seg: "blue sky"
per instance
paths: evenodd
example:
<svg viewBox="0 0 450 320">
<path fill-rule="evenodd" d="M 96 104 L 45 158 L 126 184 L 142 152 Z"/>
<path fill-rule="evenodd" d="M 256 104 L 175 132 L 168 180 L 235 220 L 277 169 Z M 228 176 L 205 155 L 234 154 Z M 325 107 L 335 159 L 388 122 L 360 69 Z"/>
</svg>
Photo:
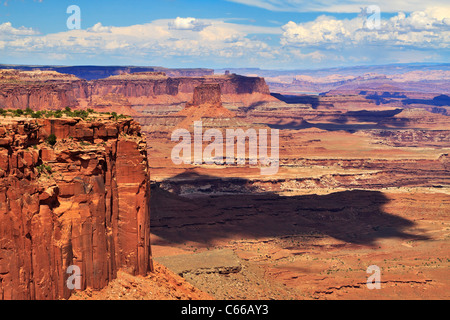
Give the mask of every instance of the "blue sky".
<svg viewBox="0 0 450 320">
<path fill-rule="evenodd" d="M 0 0 L 0 63 L 17 64 L 50 64 L 67 65 L 88 64 L 111 65 L 159 65 L 169 67 L 257 67 L 269 69 L 287 69 L 412 62 L 449 62 L 450 12 L 449 5 L 444 0 L 420 1 L 416 0 L 404 1 L 381 0 L 377 2 L 360 0 L 331 1 L 279 0 L 161 0 L 157 1 L 129 0 L 125 1 L 103 0 L 90 1 L 82 0 Z M 69 30 L 66 22 L 71 15 L 65 12 L 70 5 L 78 5 L 81 15 L 81 30 Z M 375 28 L 367 23 L 377 18 L 376 13 L 363 9 L 374 4 L 380 9 L 380 25 Z"/>
</svg>

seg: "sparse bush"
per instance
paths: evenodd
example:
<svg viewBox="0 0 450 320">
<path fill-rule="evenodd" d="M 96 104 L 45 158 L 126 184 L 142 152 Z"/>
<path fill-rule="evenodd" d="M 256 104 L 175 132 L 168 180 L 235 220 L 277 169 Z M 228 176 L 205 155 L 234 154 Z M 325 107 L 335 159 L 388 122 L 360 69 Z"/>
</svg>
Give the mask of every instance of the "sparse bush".
<svg viewBox="0 0 450 320">
<path fill-rule="evenodd" d="M 35 119 L 40 118 L 42 118 L 42 112 L 40 111 L 36 111 L 38 112 L 33 112 L 31 115 L 31 117 Z"/>
<path fill-rule="evenodd" d="M 83 119 L 86 119 L 89 115 L 88 111 L 84 110 L 76 110 L 72 113 L 74 117 L 79 117 Z"/>
<path fill-rule="evenodd" d="M 62 110 L 58 110 L 54 112 L 54 117 L 57 118 L 61 118 L 63 113 L 63 112 Z"/>
<path fill-rule="evenodd" d="M 122 114 L 118 115 L 116 112 L 112 112 L 111 115 L 115 120 L 127 118 L 125 117 L 128 117 Z"/>
<path fill-rule="evenodd" d="M 57 140 L 56 136 L 53 134 L 52 134 L 48 136 L 46 140 L 46 141 L 49 145 L 54 146 L 56 144 Z"/>
<path fill-rule="evenodd" d="M 45 113 L 45 117 L 48 118 L 54 117 L 54 112 L 52 111 L 48 111 Z"/>
<path fill-rule="evenodd" d="M 73 113 L 70 107 L 66 107 L 64 111 L 64 114 L 66 114 L 66 116 L 71 117 L 73 117 Z"/>
<path fill-rule="evenodd" d="M 40 165 L 36 167 L 38 171 L 40 174 L 45 173 L 52 174 L 52 170 L 51 166 L 43 164 Z"/>
</svg>

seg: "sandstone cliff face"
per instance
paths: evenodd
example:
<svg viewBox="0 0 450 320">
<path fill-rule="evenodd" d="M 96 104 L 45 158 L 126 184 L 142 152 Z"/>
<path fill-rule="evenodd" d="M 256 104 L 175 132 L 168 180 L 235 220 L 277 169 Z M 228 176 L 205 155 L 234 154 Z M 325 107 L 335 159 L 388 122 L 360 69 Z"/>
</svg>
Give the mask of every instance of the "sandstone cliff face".
<svg viewBox="0 0 450 320">
<path fill-rule="evenodd" d="M 185 117 L 182 121 L 178 123 L 177 128 L 183 128 L 188 129 L 192 127 L 195 121 L 202 121 L 202 125 L 206 127 L 219 127 L 221 128 L 235 126 L 239 125 L 239 122 L 234 118 L 236 117 L 235 113 L 229 110 L 222 105 L 221 96 L 221 88 L 219 84 L 210 83 L 212 84 L 203 84 L 195 88 L 194 91 L 193 100 L 186 104 L 185 108 L 177 113 L 176 116 Z"/>
<path fill-rule="evenodd" d="M 184 77 L 169 77 L 162 73 L 138 73 L 130 75 L 118 75 L 103 79 L 88 81 L 65 75 L 60 75 L 60 79 L 51 72 L 51 78 L 44 72 L 40 73 L 40 79 L 37 75 L 29 78 L 29 74 L 16 72 L 13 79 L 0 79 L 0 108 L 24 109 L 28 107 L 35 110 L 61 109 L 67 107 L 75 108 L 79 107 L 84 108 L 90 107 L 95 109 L 99 106 L 100 111 L 104 111 L 105 105 L 109 106 L 109 111 L 124 112 L 123 107 L 116 107 L 114 102 L 118 100 L 124 101 L 123 105 L 129 106 L 128 114 L 133 114 L 132 108 L 138 106 L 173 104 L 185 103 L 190 101 L 195 88 L 206 83 L 216 83 L 220 85 L 222 96 L 222 101 L 226 103 L 239 103 L 247 106 L 262 101 L 272 101 L 277 100 L 270 95 L 269 89 L 263 78 L 236 76 L 238 75 L 220 76 Z"/>
<path fill-rule="evenodd" d="M 261 101 L 271 101 L 276 100 L 270 95 L 270 91 L 263 78 L 237 76 L 239 75 L 221 76 L 189 77 L 181 77 L 177 78 L 165 77 L 143 76 L 139 79 L 132 75 L 131 77 L 123 76 L 117 76 L 90 82 L 92 86 L 91 96 L 102 96 L 113 93 L 124 96 L 134 105 L 181 103 L 190 101 L 195 88 L 207 83 L 215 83 L 219 85 L 221 90 L 223 102 L 231 103 L 235 102 L 249 105 L 255 102 L 254 99 Z"/>
<path fill-rule="evenodd" d="M 78 107 L 78 99 L 87 99 L 88 95 L 88 91 L 85 81 L 79 80 L 73 81 L 49 81 L 37 82 L 7 83 L 9 84 L 0 83 L 0 108 L 24 109 L 29 108 L 36 110 L 61 109 L 67 107 Z"/>
<path fill-rule="evenodd" d="M 194 89 L 193 104 L 195 105 L 210 104 L 212 105 L 217 104 L 221 104 L 221 90 L 219 85 L 217 84 L 205 84 L 203 85 L 198 87 Z"/>
<path fill-rule="evenodd" d="M 12 120 L 3 119 L 0 123 L 0 299 L 50 299 L 67 298 L 72 294 L 65 282 L 71 274 L 66 274 L 68 266 L 75 265 L 81 269 L 81 288 L 101 289 L 116 276 L 118 270 L 123 269 L 129 273 L 144 275 L 152 269 L 149 233 L 149 178 L 145 138 L 140 135 L 140 128 L 133 120 L 102 120 L 87 122 L 76 119 L 42 119 L 34 120 L 17 118 Z M 51 134 L 57 135 L 57 142 L 53 147 L 44 141 Z"/>
</svg>

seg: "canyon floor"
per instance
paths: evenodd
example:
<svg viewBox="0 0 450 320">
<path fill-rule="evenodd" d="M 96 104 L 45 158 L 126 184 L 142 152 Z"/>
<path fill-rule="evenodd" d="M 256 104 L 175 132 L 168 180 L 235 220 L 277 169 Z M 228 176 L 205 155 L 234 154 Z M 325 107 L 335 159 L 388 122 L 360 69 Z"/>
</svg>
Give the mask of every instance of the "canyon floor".
<svg viewBox="0 0 450 320">
<path fill-rule="evenodd" d="M 447 116 L 426 113 L 434 122 L 427 122 L 426 117 L 414 117 L 415 110 L 405 110 L 398 116 L 398 111 L 386 117 L 366 119 L 347 118 L 336 121 L 333 114 L 326 111 L 304 110 L 303 119 L 298 120 L 299 106 L 280 105 L 277 115 L 269 118 L 263 105 L 243 115 L 240 119 L 280 129 L 280 168 L 275 176 L 262 176 L 257 166 L 187 165 L 175 166 L 171 159 L 171 151 L 176 143 L 169 140 L 170 129 L 153 124 L 144 127 L 147 133 L 152 185 L 151 215 L 152 249 L 155 260 L 172 267 L 183 262 L 198 261 L 198 266 L 180 273 L 190 284 L 218 299 L 448 299 L 450 260 L 450 187 L 449 164 L 450 143 Z M 211 253 L 210 260 L 220 250 L 232 250 L 239 260 L 240 269 L 202 268 L 205 253 Z M 373 264 L 381 269 L 381 289 L 369 290 L 366 283 L 371 274 L 366 271 Z M 399 125 L 394 118 L 406 119 Z"/>
<path fill-rule="evenodd" d="M 411 192 L 345 191 L 324 195 L 280 196 L 228 196 L 196 198 L 195 205 L 199 211 L 190 211 L 188 215 L 201 212 L 203 217 L 209 212 L 218 212 L 214 219 L 203 219 L 190 224 L 186 222 L 168 222 L 165 227 L 154 226 L 152 238 L 154 255 L 157 262 L 158 256 L 194 254 L 219 248 L 233 250 L 240 259 L 242 268 L 238 273 L 224 273 L 216 272 L 186 275 L 186 279 L 197 287 L 220 299 L 432 299 L 448 299 L 449 241 L 449 225 L 448 210 L 449 194 L 417 189 Z M 381 290 L 369 290 L 366 286 L 368 275 L 365 270 L 373 264 L 381 268 Z"/>
</svg>

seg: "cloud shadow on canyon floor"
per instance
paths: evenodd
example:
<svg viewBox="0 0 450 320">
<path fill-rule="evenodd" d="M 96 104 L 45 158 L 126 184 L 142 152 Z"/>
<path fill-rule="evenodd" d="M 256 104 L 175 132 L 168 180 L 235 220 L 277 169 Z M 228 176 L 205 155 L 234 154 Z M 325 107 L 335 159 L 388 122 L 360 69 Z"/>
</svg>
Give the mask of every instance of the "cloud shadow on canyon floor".
<svg viewBox="0 0 450 320">
<path fill-rule="evenodd" d="M 374 246 L 378 240 L 389 238 L 398 238 L 408 240 L 428 240 L 424 236 L 412 233 L 409 229 L 414 228 L 415 223 L 402 217 L 390 214 L 384 211 L 383 206 L 391 201 L 380 191 L 354 190 L 321 195 L 281 196 L 275 193 L 255 190 L 248 180 L 240 178 L 222 179 L 217 177 L 194 174 L 187 172 L 152 186 L 151 205 L 152 233 L 165 240 L 174 243 L 186 243 L 191 241 L 207 245 L 218 239 L 255 239 L 272 237 L 317 235 L 328 236 L 352 244 Z M 182 191 L 186 193 L 192 192 L 203 195 L 188 198 L 177 194 Z M 243 194 L 244 189 L 250 193 Z M 218 195 L 219 190 L 224 193 Z"/>
</svg>

